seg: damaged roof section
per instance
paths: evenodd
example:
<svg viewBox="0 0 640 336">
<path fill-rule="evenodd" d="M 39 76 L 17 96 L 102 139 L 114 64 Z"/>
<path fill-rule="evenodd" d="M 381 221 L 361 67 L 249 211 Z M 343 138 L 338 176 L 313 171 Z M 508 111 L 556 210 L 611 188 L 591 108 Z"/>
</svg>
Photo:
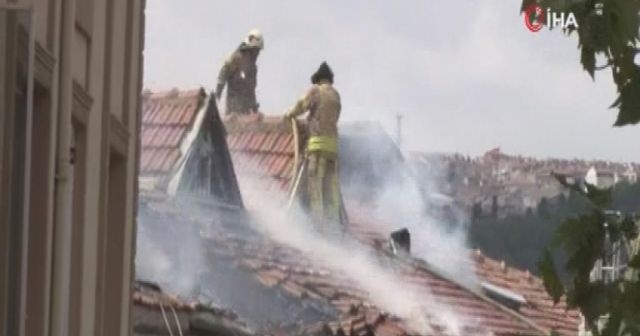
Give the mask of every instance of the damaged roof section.
<svg viewBox="0 0 640 336">
<path fill-rule="evenodd" d="M 339 335 L 337 329 L 341 329 L 349 335 L 361 335 L 350 331 L 360 325 L 354 321 L 361 320 L 363 330 L 370 330 L 372 335 L 418 335 L 418 331 L 407 321 L 392 315 L 376 305 L 371 298 L 379 293 L 371 293 L 362 288 L 361 284 L 353 279 L 351 274 L 340 274 L 337 270 L 324 267 L 298 250 L 276 244 L 271 241 L 255 242 L 244 242 L 242 238 L 220 233 L 213 236 L 211 246 L 215 246 L 215 253 L 235 258 L 239 267 L 250 271 L 258 282 L 266 287 L 276 289 L 292 300 L 304 301 L 312 304 L 325 303 L 337 311 L 337 317 L 303 326 L 299 329 L 288 330 L 293 334 L 306 332 L 320 325 L 325 326 Z M 446 307 L 453 312 L 460 317 L 460 327 L 463 335 L 485 335 L 490 332 L 496 335 L 535 335 L 542 332 L 516 315 L 505 311 L 456 284 L 412 263 L 394 260 L 389 271 L 397 274 L 402 286 L 415 288 L 413 300 L 423 300 L 424 307 Z M 423 312 L 429 328 L 434 331 L 433 335 L 450 335 L 451 327 L 437 313 L 438 309 L 427 309 Z M 394 329 L 395 333 L 384 333 Z M 381 290 L 393 290 L 389 288 Z"/>
<path fill-rule="evenodd" d="M 256 327 L 268 335 L 421 335 L 406 321 L 375 305 L 369 292 L 347 274 L 343 274 L 323 265 L 301 251 L 270 240 L 255 232 L 244 231 L 207 220 L 206 216 L 190 217 L 175 217 L 176 225 L 183 227 L 190 225 L 200 226 L 210 224 L 210 229 L 204 237 L 207 248 L 207 274 L 202 276 L 203 285 L 212 287 L 212 297 L 218 297 L 222 293 L 222 301 L 216 301 L 241 313 L 249 321 L 262 321 Z M 389 251 L 379 247 L 377 251 L 404 283 L 417 289 L 414 298 L 432 306 L 443 304 L 454 309 L 463 322 L 460 327 L 464 335 L 539 335 L 544 333 L 537 320 L 527 318 L 516 311 L 510 311 L 485 297 L 437 274 L 424 262 L 410 258 L 393 258 Z M 439 316 L 428 316 L 433 335 L 451 335 L 450 327 L 442 323 Z M 529 292 L 522 293 L 530 303 L 536 302 L 536 295 L 544 295 L 538 279 L 530 278 Z M 502 286 L 513 289 L 512 278 L 518 278 L 514 269 L 499 268 L 500 273 L 504 274 Z M 483 256 L 488 271 L 501 264 Z M 561 335 L 573 335 L 570 327 L 559 331 Z M 533 305 L 525 309 L 532 309 L 534 318 L 540 307 Z M 171 209 L 172 205 L 166 203 L 161 207 L 153 206 L 154 212 L 163 207 Z M 559 320 L 567 319 L 563 314 L 553 318 Z M 176 214 L 175 209 L 168 212 Z"/>
<path fill-rule="evenodd" d="M 163 292 L 159 286 L 151 282 L 136 281 L 134 285 L 133 304 L 133 325 L 135 336 L 164 335 L 203 336 L 248 336 L 255 335 L 238 318 L 233 312 L 195 301 L 189 302 Z"/>
<path fill-rule="evenodd" d="M 281 244 L 254 232 L 244 231 L 207 220 L 205 215 L 172 217 L 178 227 L 211 225 L 204 238 L 207 251 L 206 269 L 201 278 L 202 286 L 208 287 L 209 291 L 206 296 L 215 297 L 217 302 L 236 311 L 253 323 L 256 329 L 272 335 L 420 335 L 411 324 L 377 306 L 372 298 L 381 293 L 368 292 L 349 272 L 339 272 L 302 251 Z M 507 312 L 451 281 L 441 277 L 411 260 L 394 259 L 381 249 L 379 255 L 402 282 L 399 286 L 410 286 L 416 289 L 413 299 L 420 300 L 427 306 L 445 305 L 452 308 L 461 319 L 460 330 L 466 335 L 485 335 L 490 332 L 496 335 L 535 335 L 541 333 L 536 328 L 514 314 Z M 439 315 L 438 309 L 431 309 L 424 313 L 433 335 L 451 335 L 451 328 Z M 158 216 L 175 216 L 175 211 L 170 203 L 148 207 Z M 378 288 L 382 291 L 393 291 L 393 288 Z"/>
<path fill-rule="evenodd" d="M 179 192 L 185 192 L 207 196 L 212 196 L 221 201 L 238 206 L 242 206 L 242 201 L 226 141 L 224 127 L 220 118 L 215 99 L 210 99 L 203 88 L 193 90 L 181 91 L 175 89 L 167 92 L 155 92 L 147 91 L 143 94 L 142 113 L 140 176 L 140 188 L 142 192 L 160 191 L 173 195 Z"/>
<path fill-rule="evenodd" d="M 204 203 L 191 203 L 188 207 L 188 214 L 184 214 L 185 205 L 168 198 L 150 198 L 145 196 L 140 212 L 144 219 L 144 229 L 155 235 L 164 235 L 176 238 L 170 241 L 154 240 L 162 243 L 163 253 L 156 250 L 157 258 L 163 261 L 164 252 L 169 252 L 171 267 L 166 268 L 171 274 L 160 273 L 155 277 L 144 271 L 147 265 L 139 265 L 142 275 L 147 274 L 147 278 L 159 278 L 162 283 L 172 288 L 181 288 L 180 282 L 186 279 L 189 286 L 180 290 L 187 296 L 209 298 L 217 304 L 232 310 L 244 318 L 252 329 L 258 331 L 272 330 L 281 326 L 305 325 L 335 317 L 336 311 L 326 303 L 317 301 L 293 299 L 272 286 L 267 286 L 255 277 L 253 271 L 239 265 L 240 259 L 231 254 L 232 250 L 221 248 L 237 241 L 225 239 L 230 235 L 241 238 L 248 247 L 263 241 L 262 235 L 251 228 L 247 219 L 243 220 L 241 212 L 234 215 L 239 217 L 230 221 L 230 209 L 220 208 Z M 184 232 L 189 232 L 187 238 Z M 192 245 L 200 248 L 193 249 Z"/>
</svg>

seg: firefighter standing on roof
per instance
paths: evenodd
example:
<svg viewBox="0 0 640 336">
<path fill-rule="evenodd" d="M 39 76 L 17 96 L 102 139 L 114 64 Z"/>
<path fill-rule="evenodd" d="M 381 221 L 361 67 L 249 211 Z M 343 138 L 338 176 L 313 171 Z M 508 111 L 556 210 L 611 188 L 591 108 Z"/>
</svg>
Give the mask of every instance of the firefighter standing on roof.
<svg viewBox="0 0 640 336">
<path fill-rule="evenodd" d="M 256 98 L 257 74 L 257 67 L 256 62 L 260 52 L 264 46 L 262 34 L 256 29 L 252 30 L 234 53 L 226 60 L 219 73 L 215 95 L 219 101 L 221 97 L 226 83 L 227 88 L 226 109 L 226 114 L 247 114 L 253 112 L 257 112 L 259 105 Z"/>
<path fill-rule="evenodd" d="M 340 95 L 333 86 L 333 74 L 327 63 L 323 62 L 319 68 L 311 77 L 312 86 L 305 96 L 297 102 L 294 106 L 286 115 L 286 119 L 294 118 L 308 111 L 308 131 L 309 137 L 306 152 L 308 179 L 308 195 L 310 212 L 314 222 L 322 228 L 327 223 L 335 223 L 339 222 L 340 204 L 340 195 L 338 177 L 338 135 L 337 124 L 341 109 Z"/>
</svg>

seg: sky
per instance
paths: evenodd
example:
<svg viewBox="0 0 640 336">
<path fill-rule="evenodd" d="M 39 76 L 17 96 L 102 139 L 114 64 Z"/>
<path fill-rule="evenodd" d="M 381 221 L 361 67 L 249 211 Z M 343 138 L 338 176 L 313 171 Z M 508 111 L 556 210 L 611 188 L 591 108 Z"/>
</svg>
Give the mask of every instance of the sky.
<svg viewBox="0 0 640 336">
<path fill-rule="evenodd" d="M 364 1 L 234 0 L 221 1 L 199 0 L 155 0 L 147 2 L 144 75 L 145 87 L 152 90 L 187 89 L 202 86 L 209 90 L 215 87 L 218 71 L 223 62 L 252 28 L 261 29 L 265 39 L 265 47 L 258 61 L 258 100 L 265 114 L 284 114 L 310 86 L 309 77 L 324 60 L 334 69 L 336 86 L 342 97 L 341 122 L 368 120 L 379 122 L 394 139 L 397 134 L 396 115 L 402 114 L 402 150 L 410 151 L 458 152 L 475 156 L 498 146 L 507 154 L 541 157 L 580 158 L 640 162 L 640 126 L 613 128 L 617 111 L 608 108 L 617 96 L 610 72 L 598 72 L 594 83 L 580 65 L 576 38 L 564 36 L 560 31 L 529 32 L 519 14 L 520 0 L 447 0 Z"/>
</svg>

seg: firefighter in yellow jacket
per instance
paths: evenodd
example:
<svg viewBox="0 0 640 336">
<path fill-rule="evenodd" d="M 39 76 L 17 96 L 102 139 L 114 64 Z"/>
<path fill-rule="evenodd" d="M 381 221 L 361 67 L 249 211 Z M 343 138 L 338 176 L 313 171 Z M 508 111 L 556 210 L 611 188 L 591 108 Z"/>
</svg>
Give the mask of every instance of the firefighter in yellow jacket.
<svg viewBox="0 0 640 336">
<path fill-rule="evenodd" d="M 323 62 L 311 78 L 312 86 L 303 98 L 299 100 L 286 115 L 286 119 L 294 118 L 308 111 L 308 139 L 306 151 L 308 196 L 310 213 L 315 223 L 322 228 L 329 223 L 335 223 L 339 222 L 340 198 L 338 175 L 338 134 L 337 125 L 341 109 L 341 102 L 339 93 L 333 86 L 333 73 L 327 63 Z"/>
<path fill-rule="evenodd" d="M 259 31 L 254 29 L 250 31 L 246 38 L 232 55 L 226 60 L 219 73 L 215 95 L 218 100 L 221 98 L 225 85 L 227 86 L 226 109 L 226 114 L 245 114 L 258 111 L 259 105 L 256 98 L 257 74 L 257 67 L 256 63 L 260 52 L 264 46 L 264 41 L 262 35 Z"/>
</svg>

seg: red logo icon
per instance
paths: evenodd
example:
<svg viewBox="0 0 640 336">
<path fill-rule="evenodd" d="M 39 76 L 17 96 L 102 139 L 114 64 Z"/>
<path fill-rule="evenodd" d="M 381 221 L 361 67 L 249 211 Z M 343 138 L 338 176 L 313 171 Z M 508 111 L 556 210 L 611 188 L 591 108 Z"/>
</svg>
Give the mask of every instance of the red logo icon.
<svg viewBox="0 0 640 336">
<path fill-rule="evenodd" d="M 537 32 L 542 29 L 546 20 L 546 13 L 540 5 L 536 4 L 532 4 L 526 8 L 524 12 L 524 19 L 526 27 L 532 32 Z"/>
</svg>

